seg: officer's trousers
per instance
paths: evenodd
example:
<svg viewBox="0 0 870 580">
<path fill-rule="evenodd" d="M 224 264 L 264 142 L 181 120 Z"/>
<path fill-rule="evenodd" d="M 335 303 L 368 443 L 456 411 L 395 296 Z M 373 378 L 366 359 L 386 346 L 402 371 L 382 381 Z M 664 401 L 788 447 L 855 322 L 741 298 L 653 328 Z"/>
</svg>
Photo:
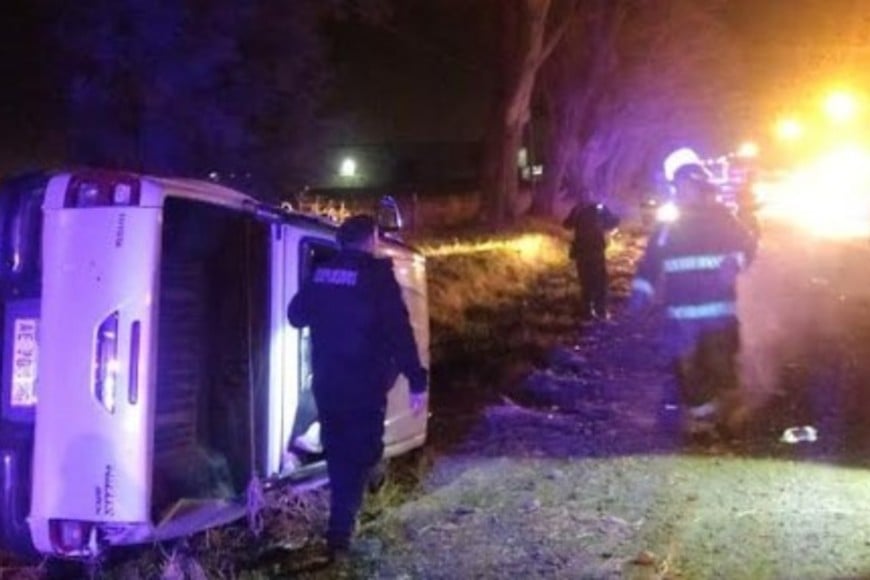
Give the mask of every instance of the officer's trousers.
<svg viewBox="0 0 870 580">
<path fill-rule="evenodd" d="M 342 548 L 348 545 L 355 527 L 357 514 L 361 506 L 369 475 L 382 457 L 385 408 L 357 406 L 353 408 L 321 406 L 320 414 L 322 439 L 326 458 L 331 494 L 327 541 L 332 548 Z"/>
<path fill-rule="evenodd" d="M 736 319 L 729 319 L 714 324 L 694 322 L 683 322 L 670 325 L 675 348 L 672 352 L 672 359 L 679 390 L 679 397 L 683 403 L 689 406 L 697 406 L 734 392 L 739 383 L 738 367 L 739 337 L 739 325 Z"/>
<path fill-rule="evenodd" d="M 595 316 L 603 317 L 607 315 L 607 288 L 608 284 L 605 255 L 603 251 L 599 253 L 592 253 L 579 255 L 576 260 L 577 273 L 581 288 L 581 316 L 586 319 Z"/>
</svg>

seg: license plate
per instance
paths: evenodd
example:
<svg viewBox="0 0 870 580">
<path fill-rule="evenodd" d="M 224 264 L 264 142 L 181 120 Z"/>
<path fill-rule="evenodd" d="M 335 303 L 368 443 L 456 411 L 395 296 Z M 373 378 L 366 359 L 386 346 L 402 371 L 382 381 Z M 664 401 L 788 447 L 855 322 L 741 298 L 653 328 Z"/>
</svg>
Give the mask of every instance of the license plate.
<svg viewBox="0 0 870 580">
<path fill-rule="evenodd" d="M 37 400 L 36 394 L 38 353 L 38 318 L 15 318 L 13 326 L 13 343 L 11 373 L 11 406 L 16 407 L 30 407 L 35 405 Z"/>
</svg>

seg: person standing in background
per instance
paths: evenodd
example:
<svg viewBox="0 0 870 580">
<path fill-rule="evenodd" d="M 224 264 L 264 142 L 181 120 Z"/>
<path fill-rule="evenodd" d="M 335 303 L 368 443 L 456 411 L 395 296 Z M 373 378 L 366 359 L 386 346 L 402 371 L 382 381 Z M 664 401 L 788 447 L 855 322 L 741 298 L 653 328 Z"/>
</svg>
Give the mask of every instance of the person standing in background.
<svg viewBox="0 0 870 580">
<path fill-rule="evenodd" d="M 585 322 L 609 319 L 607 296 L 609 284 L 606 263 L 606 253 L 609 233 L 618 227 L 620 219 L 603 204 L 591 200 L 589 190 L 581 191 L 580 199 L 563 222 L 565 228 L 574 231 L 569 255 L 575 264 L 581 288 L 581 320 Z"/>
</svg>

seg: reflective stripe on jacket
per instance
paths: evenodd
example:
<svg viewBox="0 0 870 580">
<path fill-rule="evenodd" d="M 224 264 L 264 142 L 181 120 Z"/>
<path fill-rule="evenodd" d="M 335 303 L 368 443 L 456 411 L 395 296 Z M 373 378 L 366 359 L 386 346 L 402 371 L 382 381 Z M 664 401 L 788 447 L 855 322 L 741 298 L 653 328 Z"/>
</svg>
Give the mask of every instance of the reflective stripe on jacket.
<svg viewBox="0 0 870 580">
<path fill-rule="evenodd" d="M 736 316 L 736 283 L 738 274 L 750 264 L 756 252 L 756 240 L 741 223 L 723 206 L 717 204 L 695 208 L 686 208 L 678 221 L 660 227 L 650 237 L 646 250 L 638 266 L 632 289 L 650 296 L 658 290 L 662 291 L 667 314 L 671 319 L 686 320 L 703 320 Z"/>
</svg>

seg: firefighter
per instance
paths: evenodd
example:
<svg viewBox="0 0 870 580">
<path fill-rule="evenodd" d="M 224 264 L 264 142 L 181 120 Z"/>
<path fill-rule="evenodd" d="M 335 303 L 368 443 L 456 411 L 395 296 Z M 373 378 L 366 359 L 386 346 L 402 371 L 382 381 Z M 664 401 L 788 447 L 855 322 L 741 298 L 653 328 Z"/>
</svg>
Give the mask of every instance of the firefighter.
<svg viewBox="0 0 870 580">
<path fill-rule="evenodd" d="M 715 200 L 717 191 L 698 157 L 689 150 L 679 150 L 665 160 L 665 175 L 673 187 L 680 214 L 674 222 L 660 224 L 649 238 L 646 250 L 638 265 L 632 288 L 629 310 L 637 314 L 651 304 L 659 290 L 665 309 L 665 344 L 674 366 L 677 381 L 665 394 L 662 417 L 671 426 L 680 425 L 681 408 L 687 408 L 689 429 L 703 425 L 721 430 L 728 415 L 722 404 L 733 400 L 738 385 L 737 358 L 739 347 L 739 327 L 736 303 L 736 286 L 738 275 L 754 258 L 756 246 L 755 239 L 724 205 Z"/>
<path fill-rule="evenodd" d="M 609 317 L 607 302 L 608 280 L 605 255 L 608 233 L 618 227 L 619 219 L 605 205 L 589 200 L 589 191 L 584 191 L 579 202 L 571 211 L 562 224 L 565 228 L 573 231 L 573 238 L 570 248 L 570 257 L 575 263 L 581 290 L 581 319 L 585 322 L 597 319 L 606 321 Z"/>
<path fill-rule="evenodd" d="M 382 458 L 387 393 L 399 371 L 409 379 L 411 411 L 417 415 L 424 409 L 428 372 L 421 364 L 407 309 L 389 259 L 376 258 L 377 230 L 375 220 L 366 214 L 349 218 L 341 225 L 337 235 L 341 250 L 334 258 L 315 268 L 311 278 L 291 301 L 287 311 L 290 324 L 297 328 L 310 326 L 312 345 L 312 388 L 319 414 L 323 444 L 331 490 L 330 510 L 326 541 L 331 559 L 347 554 L 369 476 Z"/>
</svg>

